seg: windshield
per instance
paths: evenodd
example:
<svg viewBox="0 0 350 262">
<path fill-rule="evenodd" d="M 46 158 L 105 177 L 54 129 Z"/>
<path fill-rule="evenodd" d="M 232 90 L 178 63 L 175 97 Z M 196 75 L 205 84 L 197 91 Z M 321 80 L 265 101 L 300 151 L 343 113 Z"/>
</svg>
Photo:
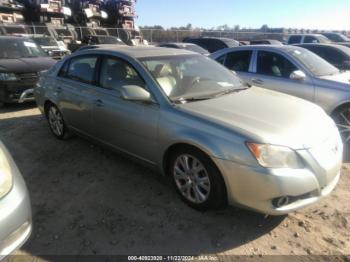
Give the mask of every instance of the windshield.
<svg viewBox="0 0 350 262">
<path fill-rule="evenodd" d="M 342 34 L 335 34 L 329 33 L 331 34 L 325 33 L 324 35 L 331 40 L 337 42 L 350 41 L 350 39 L 344 35 Z"/>
<path fill-rule="evenodd" d="M 299 48 L 301 49 L 294 49 L 289 51 L 289 54 L 293 56 L 293 57 L 307 68 L 313 75 L 317 76 L 321 76 L 332 75 L 338 73 L 339 71 L 338 69 L 326 61 L 322 58 L 310 51 L 305 49 Z"/>
<path fill-rule="evenodd" d="M 34 37 L 33 39 L 38 45 L 43 46 L 56 46 L 58 45 L 56 41 L 53 39 L 49 37 Z"/>
<path fill-rule="evenodd" d="M 34 41 L 27 39 L 22 39 L 18 38 L 20 39 L 0 39 L 0 58 L 7 59 L 5 58 L 10 59 L 30 57 L 38 57 L 47 56 L 45 52 L 39 47 L 38 47 Z"/>
<path fill-rule="evenodd" d="M 197 100 L 214 98 L 222 94 L 228 93 L 232 91 L 237 91 L 247 87 L 242 84 L 241 80 L 230 71 L 215 61 L 201 55 L 181 55 L 177 56 L 158 57 L 148 58 L 144 58 L 140 59 L 145 66 L 152 75 L 159 85 L 171 100 L 175 102 L 186 102 L 186 100 Z"/>
<path fill-rule="evenodd" d="M 331 43 L 332 41 L 328 38 L 323 35 L 320 35 L 317 37 L 320 43 Z"/>
<path fill-rule="evenodd" d="M 339 34 L 339 37 L 344 41 L 350 41 L 350 38 L 349 38 L 346 36 L 342 34 Z"/>
</svg>

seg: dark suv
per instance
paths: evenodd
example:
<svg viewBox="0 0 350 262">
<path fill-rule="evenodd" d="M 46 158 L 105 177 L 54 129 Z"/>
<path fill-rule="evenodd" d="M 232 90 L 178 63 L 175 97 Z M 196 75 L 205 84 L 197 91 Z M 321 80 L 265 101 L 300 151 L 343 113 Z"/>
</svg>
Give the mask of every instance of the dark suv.
<svg viewBox="0 0 350 262">
<path fill-rule="evenodd" d="M 197 45 L 207 50 L 211 53 L 213 53 L 219 50 L 227 48 L 239 46 L 240 45 L 238 41 L 228 38 L 217 38 L 207 37 L 203 37 L 201 38 L 185 38 L 182 42 L 188 43 L 192 43 Z"/>
<path fill-rule="evenodd" d="M 0 107 L 7 103 L 22 102 L 34 100 L 33 93 L 33 89 L 38 79 L 39 72 L 48 69 L 56 63 L 56 61 L 48 56 L 34 41 L 28 38 L 20 37 L 0 36 Z"/>
</svg>

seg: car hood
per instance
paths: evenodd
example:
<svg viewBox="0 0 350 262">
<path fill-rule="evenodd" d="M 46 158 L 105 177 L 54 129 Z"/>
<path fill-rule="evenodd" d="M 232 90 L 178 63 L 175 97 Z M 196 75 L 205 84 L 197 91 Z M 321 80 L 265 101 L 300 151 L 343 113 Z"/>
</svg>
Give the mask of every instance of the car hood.
<svg viewBox="0 0 350 262">
<path fill-rule="evenodd" d="M 7 59 L 1 59 L 0 62 L 0 71 L 5 72 L 19 73 L 34 72 L 38 72 L 49 69 L 51 67 L 57 62 L 51 58 L 47 57 L 36 57 L 34 58 L 29 58 Z"/>
<path fill-rule="evenodd" d="M 254 140 L 251 142 L 267 143 L 277 145 L 287 146 L 294 149 L 299 149 L 310 148 L 325 140 L 335 132 L 335 124 L 330 118 L 319 106 L 304 100 L 280 93 L 256 87 L 242 91 L 210 100 L 199 101 L 180 105 L 181 108 L 187 112 L 193 114 L 230 129 L 242 135 L 246 136 L 248 140 Z"/>
<path fill-rule="evenodd" d="M 335 75 L 324 76 L 318 77 L 321 79 L 332 81 L 339 82 L 343 83 L 350 84 L 350 71 L 346 71 Z"/>
</svg>

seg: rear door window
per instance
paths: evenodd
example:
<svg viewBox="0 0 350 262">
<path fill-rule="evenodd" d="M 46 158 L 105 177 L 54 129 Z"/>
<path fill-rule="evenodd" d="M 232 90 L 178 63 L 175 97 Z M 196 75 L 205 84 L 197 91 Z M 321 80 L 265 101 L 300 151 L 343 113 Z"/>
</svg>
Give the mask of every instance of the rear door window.
<svg viewBox="0 0 350 262">
<path fill-rule="evenodd" d="M 319 43 L 319 41 L 316 37 L 312 36 L 305 36 L 304 41 L 304 43 Z"/>
<path fill-rule="evenodd" d="M 249 71 L 250 63 L 252 55 L 252 51 L 247 51 L 249 50 L 245 51 L 242 51 L 232 52 L 228 54 L 227 55 L 225 63 L 225 66 L 231 70 L 239 72 L 247 72 Z"/>
<path fill-rule="evenodd" d="M 296 44 L 301 42 L 302 36 L 291 36 L 289 39 L 288 44 Z"/>
<path fill-rule="evenodd" d="M 95 70 L 97 62 L 98 56 L 81 56 L 79 57 L 71 58 L 68 71 L 65 76 L 70 79 L 84 83 L 91 84 L 93 84 L 95 79 Z"/>
</svg>

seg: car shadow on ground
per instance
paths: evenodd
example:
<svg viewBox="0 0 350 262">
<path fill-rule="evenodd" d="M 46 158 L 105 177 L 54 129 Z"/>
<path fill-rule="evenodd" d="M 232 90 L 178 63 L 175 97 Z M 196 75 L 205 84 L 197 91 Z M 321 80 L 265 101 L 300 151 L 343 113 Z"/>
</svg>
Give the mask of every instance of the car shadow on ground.
<svg viewBox="0 0 350 262">
<path fill-rule="evenodd" d="M 236 208 L 229 208 L 217 211 L 199 212 L 190 208 L 179 199 L 167 180 L 154 171 L 121 155 L 77 137 L 64 141 L 59 141 L 52 136 L 43 117 L 38 115 L 12 119 L 0 120 L 3 127 L 0 138 L 9 149 L 25 179 L 29 190 L 32 204 L 34 229 L 31 238 L 22 250 L 34 255 L 50 255 L 103 254 L 107 255 L 124 254 L 200 254 L 217 253 L 238 247 L 268 233 L 280 224 L 285 217 L 265 217 L 260 214 Z M 15 129 L 20 122 L 21 128 Z"/>
<path fill-rule="evenodd" d="M 28 103 L 14 104 L 10 104 L 3 106 L 5 107 L 0 108 L 0 114 L 5 113 L 9 113 L 16 112 L 24 110 L 31 109 L 36 107 L 36 103 L 34 102 L 26 102 Z"/>
</svg>

